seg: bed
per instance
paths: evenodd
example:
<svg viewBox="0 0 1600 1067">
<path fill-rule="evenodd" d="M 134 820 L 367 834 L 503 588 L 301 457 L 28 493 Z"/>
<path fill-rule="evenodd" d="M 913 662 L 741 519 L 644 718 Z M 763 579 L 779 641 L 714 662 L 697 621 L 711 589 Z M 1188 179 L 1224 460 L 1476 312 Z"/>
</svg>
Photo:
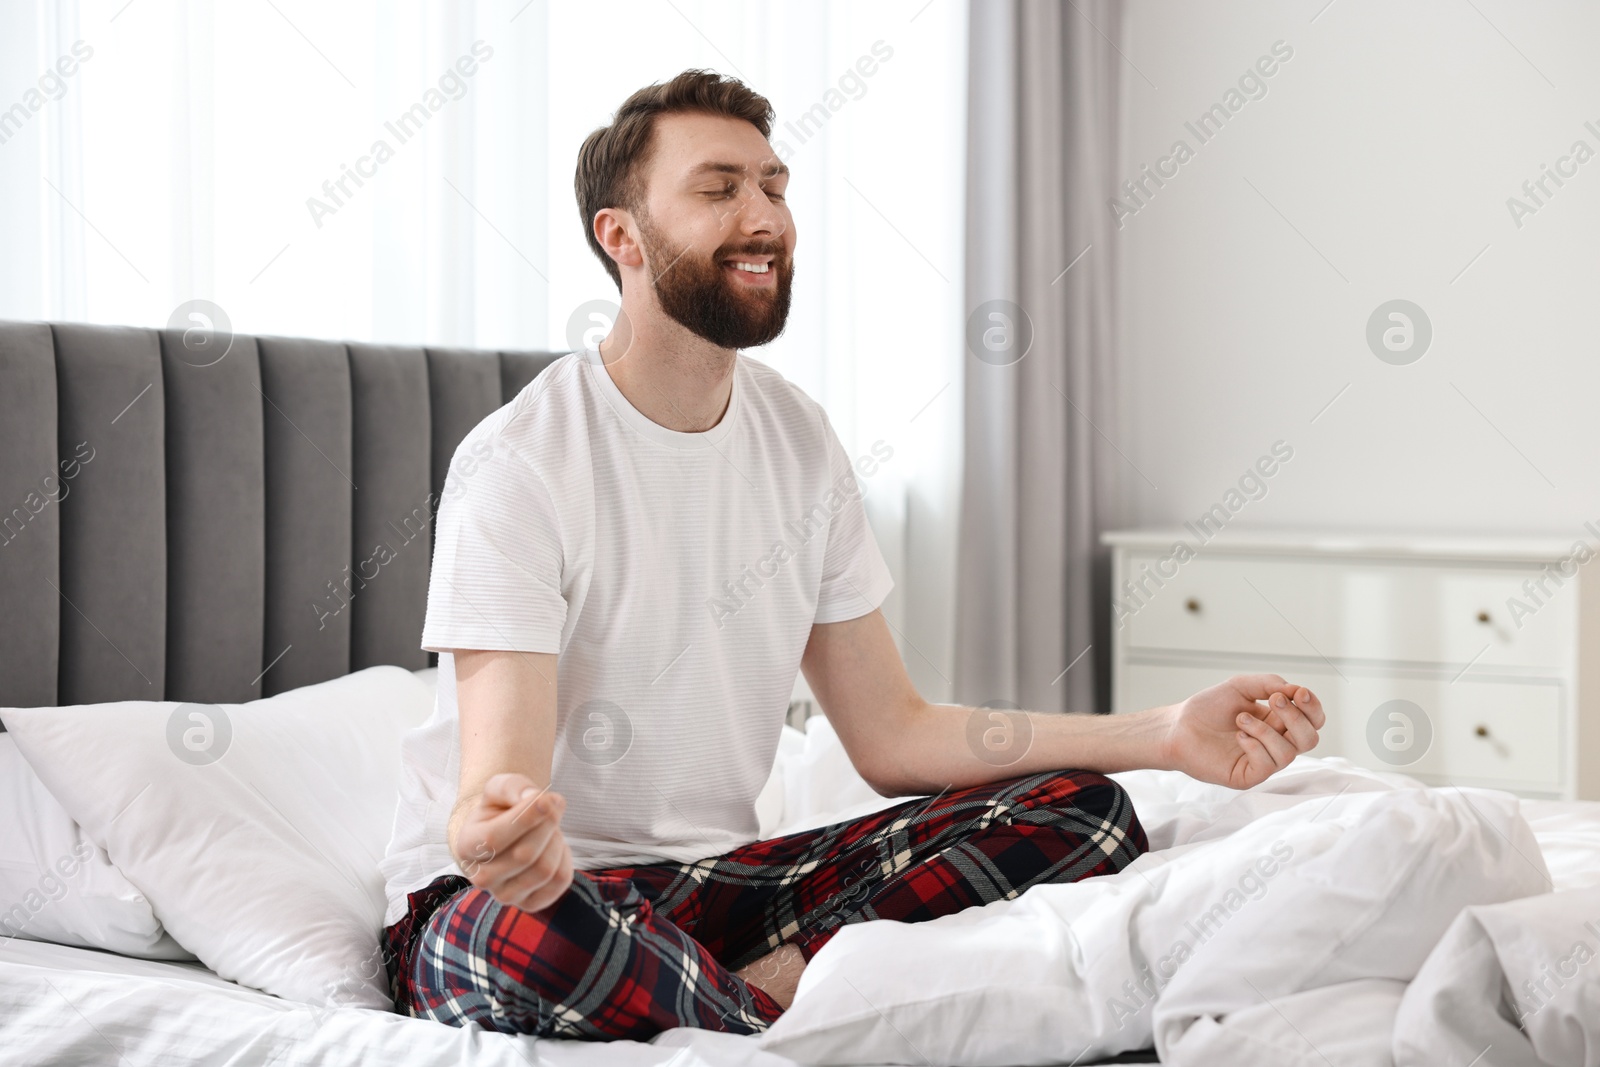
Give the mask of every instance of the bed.
<svg viewBox="0 0 1600 1067">
<path fill-rule="evenodd" d="M 371 966 L 383 896 L 375 868 L 392 819 L 398 737 L 431 709 L 434 668 L 417 646 L 425 605 L 432 517 L 461 437 L 556 358 L 548 353 L 447 350 L 70 325 L 0 323 L 0 677 L 1 884 L 14 900 L 0 953 L 0 1063 L 283 1064 L 1075 1064 L 1155 1061 L 1202 1064 L 1600 1064 L 1600 803 L 1529 801 L 1491 790 L 1436 788 L 1334 759 L 1304 757 L 1259 788 L 1240 794 L 1156 770 L 1122 773 L 1153 850 L 1117 876 L 1051 887 L 925 924 L 865 923 L 846 928 L 811 962 L 791 1011 L 758 1038 L 675 1029 L 646 1044 L 589 1045 L 458 1029 L 386 1011 L 380 967 Z M 785 730 L 776 767 L 758 806 L 764 835 L 794 831 L 885 806 L 854 772 L 824 718 Z"/>
</svg>

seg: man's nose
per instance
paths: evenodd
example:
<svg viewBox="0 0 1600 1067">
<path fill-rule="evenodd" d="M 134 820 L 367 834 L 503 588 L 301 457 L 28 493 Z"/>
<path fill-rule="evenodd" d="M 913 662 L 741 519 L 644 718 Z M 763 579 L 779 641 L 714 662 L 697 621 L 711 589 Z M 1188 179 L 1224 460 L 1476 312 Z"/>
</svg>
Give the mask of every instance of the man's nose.
<svg viewBox="0 0 1600 1067">
<path fill-rule="evenodd" d="M 776 239 L 782 236 L 786 227 L 786 220 L 778 205 L 757 187 L 748 185 L 740 199 L 739 224 L 741 232 L 750 236 L 766 236 Z"/>
</svg>

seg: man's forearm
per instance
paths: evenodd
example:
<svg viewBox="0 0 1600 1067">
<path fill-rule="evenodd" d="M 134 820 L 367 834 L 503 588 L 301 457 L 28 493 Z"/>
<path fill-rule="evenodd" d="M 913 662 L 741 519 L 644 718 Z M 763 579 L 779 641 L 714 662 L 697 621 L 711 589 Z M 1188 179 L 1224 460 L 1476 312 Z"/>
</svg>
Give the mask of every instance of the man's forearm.
<svg viewBox="0 0 1600 1067">
<path fill-rule="evenodd" d="M 883 757 L 872 784 L 887 795 L 923 795 L 1047 771 L 1074 769 L 1105 773 L 1144 768 L 1169 769 L 1170 707 L 1120 715 L 1060 714 L 925 703 L 902 714 L 895 724 L 890 752 Z"/>
</svg>

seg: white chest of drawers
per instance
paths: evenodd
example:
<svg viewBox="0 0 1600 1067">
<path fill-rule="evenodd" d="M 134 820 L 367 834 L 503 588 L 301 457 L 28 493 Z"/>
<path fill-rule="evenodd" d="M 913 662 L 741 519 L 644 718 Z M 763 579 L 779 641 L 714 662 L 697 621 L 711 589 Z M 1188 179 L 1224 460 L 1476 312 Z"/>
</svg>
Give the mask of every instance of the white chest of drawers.
<svg viewBox="0 0 1600 1067">
<path fill-rule="evenodd" d="M 1191 528 L 1110 532 L 1102 540 L 1113 548 L 1113 711 L 1122 712 L 1176 702 L 1235 673 L 1272 672 L 1317 691 L 1328 717 L 1316 755 L 1337 755 L 1379 770 L 1399 771 L 1435 785 L 1487 786 L 1534 797 L 1600 800 L 1600 563 L 1583 564 L 1600 553 L 1599 524 L 1570 538 L 1498 539 L 1219 532 L 1206 541 Z"/>
</svg>

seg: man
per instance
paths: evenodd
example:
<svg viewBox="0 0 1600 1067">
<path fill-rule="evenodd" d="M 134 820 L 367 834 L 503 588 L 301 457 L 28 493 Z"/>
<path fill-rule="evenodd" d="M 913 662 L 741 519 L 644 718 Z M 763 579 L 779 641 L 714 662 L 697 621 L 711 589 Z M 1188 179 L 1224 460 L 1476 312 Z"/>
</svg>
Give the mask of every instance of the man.
<svg viewBox="0 0 1600 1067">
<path fill-rule="evenodd" d="M 440 652 L 438 705 L 431 719 L 404 739 L 404 791 L 383 870 L 389 886 L 385 938 L 397 1011 L 456 1024 L 558 1037 L 643 1039 L 675 1025 L 759 1033 L 789 1006 L 805 964 L 842 925 L 876 918 L 917 922 L 1054 883 L 1118 871 L 1149 847 L 1127 796 L 1105 773 L 1141 767 L 1170 768 L 1243 789 L 1313 747 L 1325 718 L 1315 695 L 1274 675 L 1239 676 L 1176 705 L 1120 716 L 1031 714 L 1019 720 L 1029 741 L 997 755 L 968 736 L 978 709 L 928 704 L 910 684 L 879 606 L 893 584 L 868 526 L 850 462 L 822 409 L 769 367 L 738 352 L 779 336 L 788 313 L 796 233 L 784 196 L 790 175 L 769 145 L 769 103 L 737 81 L 691 70 L 633 95 L 581 148 L 575 186 L 588 241 L 622 292 L 622 316 L 598 348 L 565 355 L 461 441 L 440 512 L 422 647 Z M 801 669 L 859 774 L 885 797 L 916 797 L 870 817 L 761 842 L 753 803 L 770 773 L 794 678 Z"/>
</svg>

